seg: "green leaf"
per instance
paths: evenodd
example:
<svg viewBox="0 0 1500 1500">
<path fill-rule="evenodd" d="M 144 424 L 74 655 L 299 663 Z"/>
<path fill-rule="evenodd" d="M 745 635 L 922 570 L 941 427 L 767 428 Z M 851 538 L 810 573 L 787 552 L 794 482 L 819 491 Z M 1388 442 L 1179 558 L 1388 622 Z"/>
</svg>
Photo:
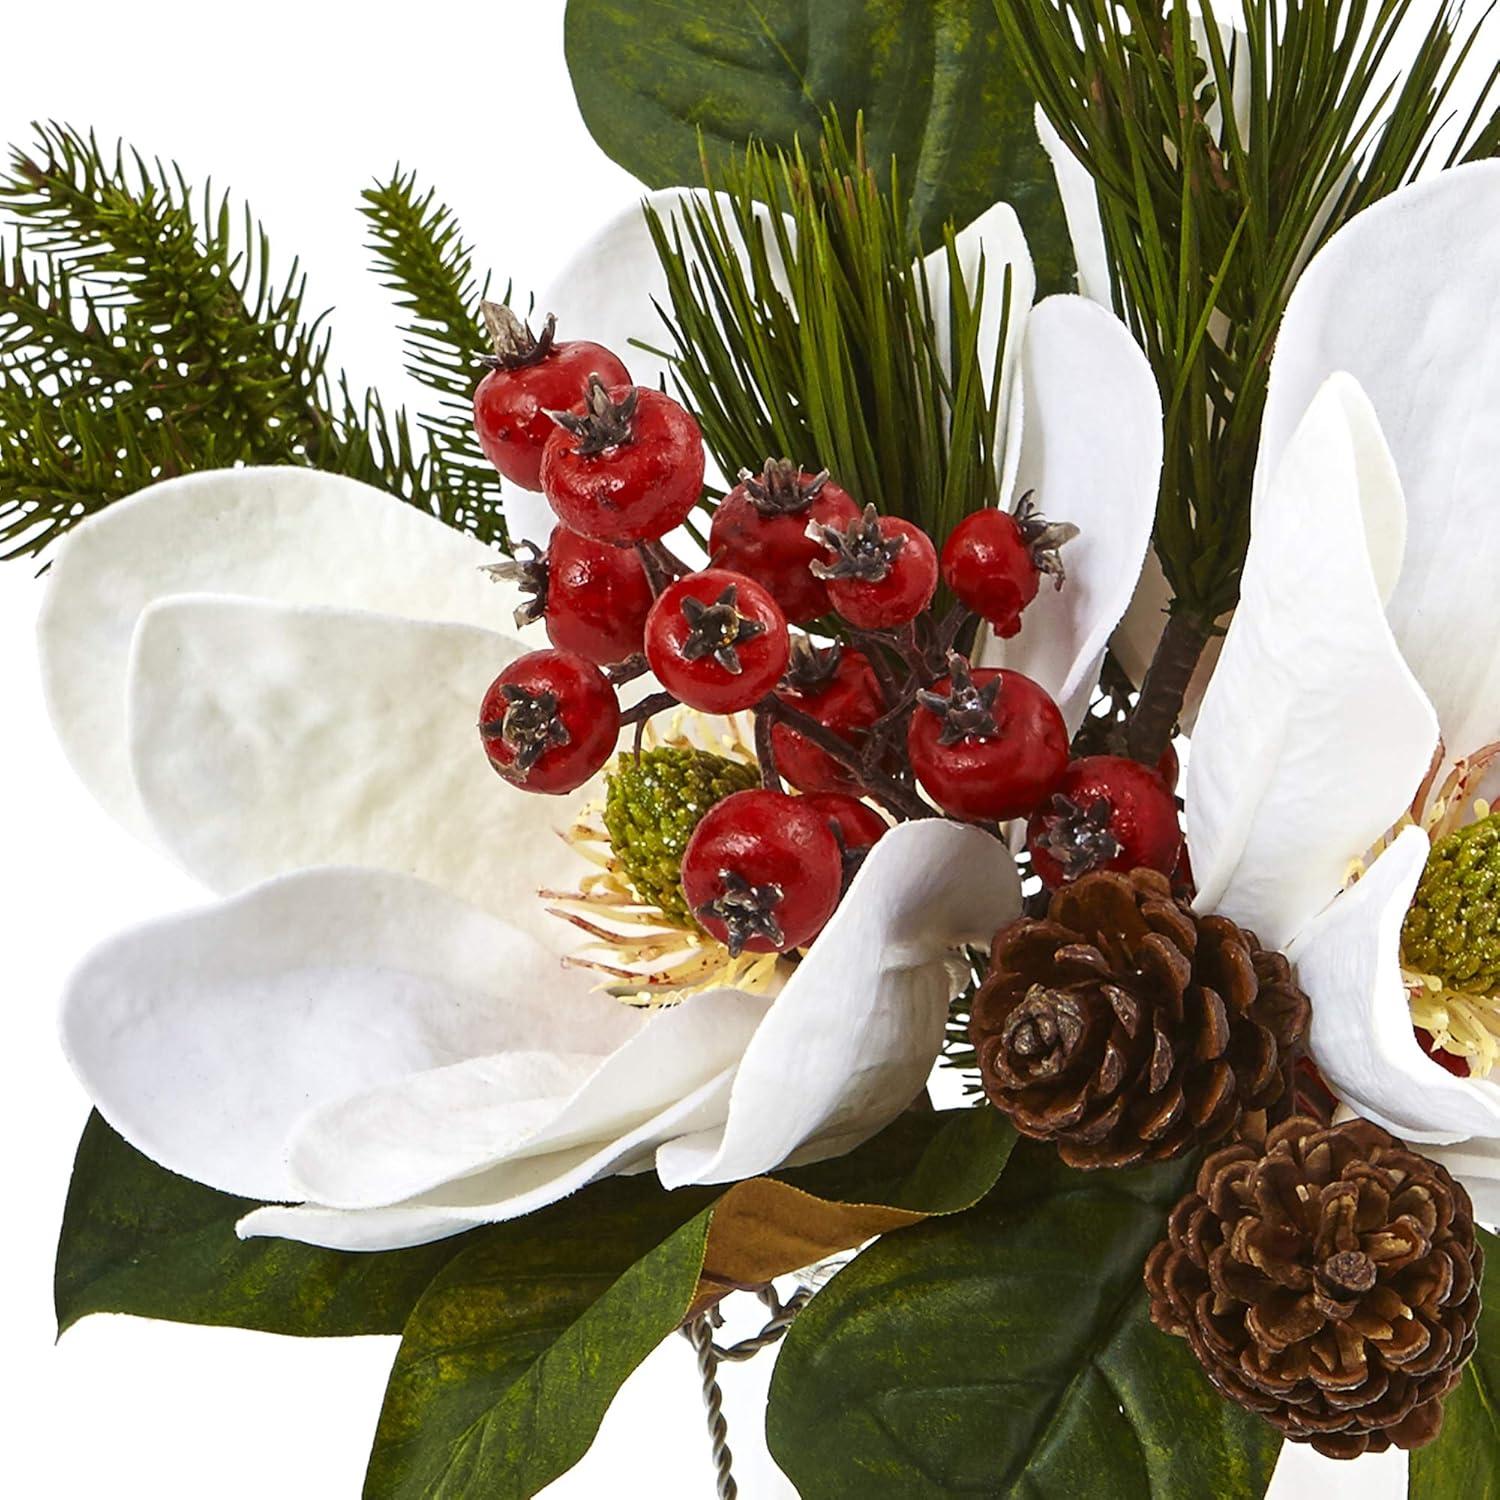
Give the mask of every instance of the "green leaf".
<svg viewBox="0 0 1500 1500">
<path fill-rule="evenodd" d="M 910 222 L 924 246 L 937 244 L 945 221 L 961 228 L 1000 198 L 1014 205 L 1026 229 L 1043 291 L 1071 288 L 1072 255 L 1052 174 L 1034 127 L 1033 100 L 1003 46 L 990 0 L 569 0 L 565 45 L 578 103 L 591 133 L 608 154 L 652 188 L 702 181 L 699 139 L 715 171 L 751 139 L 788 149 L 799 136 L 811 151 L 830 107 L 850 126 L 862 110 L 871 161 L 884 168 L 893 157 L 909 194 Z"/>
<path fill-rule="evenodd" d="M 480 1494 L 498 1500 L 531 1496 L 574 1464 L 585 1453 L 614 1394 L 633 1369 L 694 1310 L 729 1286 L 758 1283 L 925 1213 L 965 1207 L 992 1185 L 1009 1154 L 1014 1134 L 993 1111 L 982 1109 L 904 1117 L 875 1140 L 839 1161 L 737 1185 L 715 1200 L 714 1189 L 641 1196 L 650 1179 L 621 1179 L 592 1188 L 586 1234 L 557 1235 L 539 1214 L 479 1239 L 440 1274 L 411 1315 L 392 1373 L 365 1483 L 369 1500 Z M 847 1209 L 817 1194 L 839 1195 Z"/>
<path fill-rule="evenodd" d="M 189 1323 L 243 1327 L 299 1336 L 334 1336 L 399 1333 L 412 1307 L 437 1271 L 465 1246 L 465 1238 L 380 1255 L 334 1252 L 280 1239 L 239 1240 L 233 1226 L 258 1203 L 223 1194 L 165 1170 L 132 1148 L 94 1113 L 85 1127 L 77 1153 L 58 1246 L 54 1299 L 60 1334 L 88 1314 L 110 1312 Z"/>
<path fill-rule="evenodd" d="M 1484 1304 L 1480 1315 L 1478 1348 L 1458 1388 L 1446 1399 L 1441 1433 L 1434 1443 L 1410 1455 L 1408 1500 L 1469 1500 L 1500 1495 L 1500 1238 L 1481 1229 L 1476 1232 L 1485 1255 Z"/>
<path fill-rule="evenodd" d="M 1026 1496 L 1261 1496 L 1269 1480 L 1281 1440 L 1271 1428 L 1221 1399 L 1203 1377 L 1186 1346 L 1151 1327 L 1140 1273 L 1146 1254 L 1162 1233 L 1165 1214 L 1192 1177 L 1193 1164 L 1094 1175 L 1066 1170 L 1043 1148 L 1019 1149 L 999 1188 L 975 1210 L 880 1242 L 835 1279 L 794 1326 L 776 1368 L 767 1418 L 771 1450 L 806 1500 L 879 1494 L 884 1500 L 941 1495 Z"/>
</svg>

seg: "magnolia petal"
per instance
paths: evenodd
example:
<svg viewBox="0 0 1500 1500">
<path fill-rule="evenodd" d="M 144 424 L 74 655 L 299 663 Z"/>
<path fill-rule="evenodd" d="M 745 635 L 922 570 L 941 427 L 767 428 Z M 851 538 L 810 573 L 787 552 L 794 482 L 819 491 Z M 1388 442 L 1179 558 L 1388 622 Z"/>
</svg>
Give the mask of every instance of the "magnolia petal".
<svg viewBox="0 0 1500 1500">
<path fill-rule="evenodd" d="M 1455 168 L 1393 194 L 1351 220 L 1313 259 L 1290 300 L 1277 342 L 1257 484 L 1268 482 L 1311 394 L 1332 370 L 1349 371 L 1367 390 L 1395 457 L 1412 522 L 1404 565 L 1389 607 L 1390 622 L 1404 654 L 1437 709 L 1448 754 L 1458 757 L 1500 737 L 1500 656 L 1488 646 L 1500 633 L 1500 590 L 1495 589 L 1493 559 L 1500 550 L 1500 509 L 1494 502 L 1500 461 L 1500 350 L 1485 332 L 1500 325 L 1500 163 L 1488 161 Z"/>
<path fill-rule="evenodd" d="M 148 608 L 137 634 L 130 678 L 130 736 L 135 779 L 157 835 L 187 868 L 218 892 L 230 892 L 292 869 L 323 864 L 359 865 L 416 875 L 504 916 L 549 946 L 561 949 L 568 929 L 545 912 L 538 890 L 572 886 L 588 866 L 558 837 L 573 813 L 572 801 L 520 792 L 491 769 L 475 731 L 479 704 L 494 675 L 524 650 L 516 641 L 475 627 L 221 597 L 179 596 Z"/>
<path fill-rule="evenodd" d="M 1026 418 L 1017 487 L 1020 495 L 1033 492 L 1036 506 L 1049 520 L 1077 524 L 1081 533 L 1062 549 L 1068 579 L 1059 591 L 1044 577 L 1042 591 L 1024 614 L 1021 634 L 1005 646 L 1005 664 L 1034 678 L 1057 699 L 1072 731 L 1082 720 L 1110 637 L 1131 599 L 1150 543 L 1162 462 L 1162 412 L 1156 384 L 1142 352 L 1117 317 L 1078 295 L 1046 298 L 1030 315 L 1023 361 Z"/>
<path fill-rule="evenodd" d="M 668 1188 L 691 1182 L 720 1182 L 755 1176 L 795 1157 L 804 1160 L 840 1154 L 877 1132 L 908 1105 L 923 1086 L 941 1044 L 950 993 L 943 954 L 965 941 L 987 944 L 997 927 L 1020 912 L 1016 867 L 1001 843 L 977 829 L 933 819 L 900 825 L 874 848 L 834 917 L 773 1003 L 745 1051 L 723 1127 L 672 1142 L 657 1152 L 657 1171 Z"/>
<path fill-rule="evenodd" d="M 592 1176 L 680 1128 L 675 1116 L 682 1102 L 734 1067 L 770 1002 L 733 990 L 696 996 L 658 1013 L 608 1058 L 534 1058 L 514 1053 L 483 1057 L 395 1080 L 330 1104 L 303 1120 L 291 1142 L 290 1161 L 307 1197 L 327 1206 L 353 1208 L 385 1206 L 441 1189 L 490 1168 L 584 1150 L 584 1158 L 574 1166 Z M 695 1123 L 698 1129 L 721 1123 L 722 1115 Z"/>
<path fill-rule="evenodd" d="M 1383 494 L 1366 510 L 1360 481 L 1372 461 L 1358 450 L 1369 430 L 1348 417 L 1360 394 L 1344 376 L 1320 390 L 1255 512 L 1239 605 L 1195 726 L 1186 787 L 1188 836 L 1199 887 L 1198 910 L 1219 911 L 1252 928 L 1271 947 L 1283 947 L 1341 887 L 1349 865 L 1399 819 L 1428 769 L 1438 732 L 1432 709 L 1403 659 L 1385 621 L 1377 563 L 1390 557 L 1392 516 Z"/>
<path fill-rule="evenodd" d="M 1039 105 L 1035 112 L 1036 127 L 1040 141 L 1050 160 L 1061 200 L 1077 267 L 1077 288 L 1079 294 L 1107 306 L 1112 306 L 1112 283 L 1109 271 L 1107 249 L 1094 179 L 1089 171 L 1064 141 Z"/>
<path fill-rule="evenodd" d="M 347 1211 L 310 1205 L 270 1204 L 251 1211 L 235 1224 L 238 1238 L 284 1238 L 327 1249 L 361 1252 L 375 1252 L 407 1248 L 449 1238 L 476 1227 L 469 1214 L 435 1205 L 409 1204 L 397 1207 L 371 1210 Z"/>
<path fill-rule="evenodd" d="M 1475 1139 L 1451 1146 L 1422 1145 L 1422 1153 L 1445 1166 L 1470 1194 L 1476 1219 L 1494 1232 L 1500 1225 L 1500 1140 L 1492 1139 L 1485 1140 Z"/>
<path fill-rule="evenodd" d="M 148 924 L 108 941 L 86 960 L 65 991 L 62 1020 L 63 1043 L 77 1073 L 109 1124 L 141 1151 L 172 1170 L 230 1193 L 273 1200 L 302 1196 L 286 1162 L 286 1142 L 293 1126 L 310 1109 L 415 1073 L 506 1050 L 607 1053 L 643 1025 L 637 1013 L 592 992 L 588 982 L 514 927 L 410 877 L 367 870 L 323 869 L 288 875 L 224 903 Z"/>
<path fill-rule="evenodd" d="M 1415 1036 L 1400 966 L 1401 927 L 1428 855 L 1429 843 L 1422 830 L 1409 826 L 1373 864 L 1368 872 L 1315 919 L 1291 950 L 1299 981 L 1312 1000 L 1311 1051 L 1330 1087 L 1354 1110 L 1408 1140 L 1449 1144 L 1469 1137 L 1500 1137 L 1500 1084 L 1452 1076 L 1423 1052 Z"/>
<path fill-rule="evenodd" d="M 125 726 L 125 685 L 130 645 L 138 617 L 155 598 L 174 593 L 223 592 L 289 602 L 376 609 L 392 615 L 508 628 L 519 595 L 512 586 L 497 586 L 479 571 L 496 557 L 486 547 L 394 497 L 348 478 L 304 468 L 253 468 L 207 472 L 165 481 L 115 504 L 75 528 L 56 551 L 38 624 L 44 686 L 54 727 L 78 774 L 111 813 L 142 837 L 150 834 L 130 773 Z"/>
</svg>

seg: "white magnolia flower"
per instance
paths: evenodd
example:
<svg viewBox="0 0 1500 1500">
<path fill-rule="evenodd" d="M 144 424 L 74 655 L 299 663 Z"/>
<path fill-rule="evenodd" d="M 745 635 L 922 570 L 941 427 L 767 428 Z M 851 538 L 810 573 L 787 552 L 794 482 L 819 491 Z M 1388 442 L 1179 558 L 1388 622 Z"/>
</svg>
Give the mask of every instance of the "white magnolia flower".
<svg viewBox="0 0 1500 1500">
<path fill-rule="evenodd" d="M 597 975 L 577 965 L 584 935 L 549 913 L 537 892 L 573 888 L 591 867 L 561 837 L 590 788 L 567 800 L 524 794 L 492 774 L 474 733 L 478 700 L 501 667 L 540 642 L 504 632 L 518 596 L 484 578 L 485 548 L 398 501 L 346 479 L 302 470 L 234 470 L 160 483 L 80 525 L 57 553 L 40 628 L 45 680 L 56 728 L 79 773 L 109 809 L 225 899 L 110 940 L 85 961 L 66 994 L 62 1029 L 71 1060 L 108 1122 L 161 1165 L 263 1203 L 240 1229 L 358 1250 L 415 1244 L 530 1210 L 606 1173 L 656 1168 L 665 1183 L 722 1182 L 848 1150 L 888 1123 L 922 1088 L 939 1049 L 951 991 L 945 957 L 957 944 L 986 938 L 1019 909 L 1016 871 L 1002 845 L 981 831 L 935 819 L 897 827 L 873 851 L 833 920 L 775 994 L 719 987 L 647 1013 L 597 991 Z M 1056 517 L 1080 523 L 1064 592 L 1039 599 L 1009 655 L 1081 715 L 1105 642 L 1129 599 L 1149 536 L 1160 458 L 1160 414 L 1148 369 L 1121 326 L 1083 298 L 1052 299 L 1029 317 L 1030 263 L 1012 214 L 995 209 L 963 242 L 971 264 L 981 235 L 1014 266 L 1012 432 L 1024 393 L 1027 431 L 1007 462 Z M 606 291 L 632 290 L 639 315 L 658 275 L 635 213 L 617 222 L 564 274 L 566 331 L 611 342 L 650 380 Z"/>
<path fill-rule="evenodd" d="M 1326 1079 L 1348 1105 L 1446 1161 L 1467 1183 L 1485 1220 L 1500 1219 L 1500 1081 L 1454 1076 L 1428 1057 L 1415 1037 L 1408 991 L 1430 1000 L 1430 982 L 1402 969 L 1402 924 L 1429 852 L 1429 832 L 1484 814 L 1477 777 L 1500 729 L 1500 340 L 1500 163 L 1463 166 L 1396 193 L 1352 220 L 1311 262 L 1289 304 L 1278 341 L 1254 494 L 1251 543 L 1239 605 L 1193 733 L 1186 795 L 1188 831 L 1201 908 L 1222 911 L 1290 954 L 1313 1001 L 1312 1049 Z M 1500 1035 L 1500 1007 L 1474 996 L 1470 1009 Z"/>
</svg>

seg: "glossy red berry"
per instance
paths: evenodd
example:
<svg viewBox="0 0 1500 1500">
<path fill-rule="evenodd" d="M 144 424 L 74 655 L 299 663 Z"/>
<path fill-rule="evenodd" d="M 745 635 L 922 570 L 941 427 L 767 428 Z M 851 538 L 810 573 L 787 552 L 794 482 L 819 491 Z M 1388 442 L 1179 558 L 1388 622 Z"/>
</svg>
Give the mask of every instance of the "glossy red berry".
<svg viewBox="0 0 1500 1500">
<path fill-rule="evenodd" d="M 684 852 L 680 871 L 686 902 L 706 931 L 730 948 L 731 953 L 784 951 L 811 943 L 833 914 L 841 894 L 842 860 L 838 842 L 822 814 L 803 799 L 772 791 L 748 790 L 734 794 L 715 805 L 698 824 Z"/>
<path fill-rule="evenodd" d="M 1183 840 L 1174 796 L 1156 769 L 1122 757 L 1100 754 L 1071 762 L 1047 803 L 1034 813 L 1028 826 L 1028 842 L 1034 871 L 1053 889 L 1096 870 L 1127 871 L 1145 866 L 1171 876 L 1178 866 Z"/>
<path fill-rule="evenodd" d="M 582 399 L 590 374 L 597 374 L 606 386 L 629 385 L 631 375 L 621 361 L 605 347 L 587 340 L 554 341 L 555 318 L 548 316 L 539 337 L 533 336 L 528 326 L 501 304 L 485 303 L 483 309 L 496 353 L 486 361 L 491 367 L 477 387 L 473 400 L 475 433 L 482 451 L 504 478 L 532 492 L 541 488 L 540 471 L 543 449 L 556 427 L 547 411 L 572 408 Z"/>
<path fill-rule="evenodd" d="M 950 675 L 922 693 L 908 729 L 908 755 L 917 780 L 943 810 L 958 818 L 1001 821 L 1029 815 L 1054 789 L 1068 766 L 1068 735 L 1059 709 L 1044 689 L 1021 673 L 999 669 L 971 669 L 961 656 L 949 656 Z"/>
<path fill-rule="evenodd" d="M 773 689 L 787 667 L 790 647 L 786 621 L 771 595 L 755 581 L 727 570 L 711 569 L 681 578 L 661 592 L 647 619 L 646 652 L 649 665 L 663 688 L 688 706 L 708 713 L 730 713 L 751 707 Z"/>
<path fill-rule="evenodd" d="M 1180 760 L 1175 746 L 1169 742 L 1156 765 L 1156 770 L 1166 784 L 1169 790 L 1175 793 L 1180 779 Z"/>
<path fill-rule="evenodd" d="M 861 858 L 889 831 L 891 826 L 879 812 L 867 803 L 842 793 L 818 793 L 806 796 L 802 800 L 821 814 L 830 825 L 845 855 L 846 867 L 851 858 Z"/>
<path fill-rule="evenodd" d="M 866 732 L 886 710 L 878 680 L 864 654 L 836 645 L 820 651 L 801 640 L 795 645 L 788 671 L 775 692 L 780 701 L 809 716 L 857 751 L 862 745 Z M 779 774 L 789 783 L 806 793 L 857 791 L 862 783 L 854 771 L 792 726 L 777 722 L 772 729 L 772 746 Z"/>
<path fill-rule="evenodd" d="M 829 481 L 826 471 L 815 475 L 797 469 L 789 460 L 767 459 L 759 476 L 746 469 L 716 509 L 710 531 L 709 552 L 715 564 L 743 573 L 766 587 L 792 623 L 806 623 L 830 612 L 827 584 L 812 574 L 811 563 L 825 559 L 825 548 L 808 534 L 809 522 L 843 528 L 860 516 L 859 508 L 846 491 Z"/>
<path fill-rule="evenodd" d="M 902 519 L 880 515 L 869 505 L 859 519 L 841 527 L 810 523 L 808 530 L 823 550 L 822 560 L 812 563 L 813 574 L 826 582 L 831 604 L 846 621 L 861 630 L 893 629 L 912 620 L 930 604 L 938 582 L 938 559 L 931 540 L 917 527 Z"/>
<path fill-rule="evenodd" d="M 616 691 L 594 664 L 575 654 L 556 650 L 539 650 L 516 659 L 499 675 L 486 693 L 480 712 L 480 734 L 494 770 L 521 789 L 557 795 L 572 791 L 592 778 L 612 756 L 619 735 L 620 715 Z"/>
<path fill-rule="evenodd" d="M 1034 511 L 1029 495 L 1023 498 L 1014 515 L 994 509 L 976 512 L 959 523 L 944 545 L 941 561 L 944 581 L 963 605 L 989 622 L 996 634 L 1007 639 L 1019 632 L 1022 612 L 1037 595 L 1042 574 L 1049 574 L 1060 589 L 1065 579 L 1059 548 L 1078 533 L 1076 527 L 1063 523 L 1048 523 Z"/>
<path fill-rule="evenodd" d="M 545 445 L 540 472 L 541 486 L 554 512 L 566 526 L 589 537 L 624 544 L 658 539 L 681 524 L 701 498 L 705 465 L 704 447 L 697 421 L 678 403 L 658 390 L 628 385 L 606 386 L 591 378 L 585 398 L 572 411 L 552 413 L 557 425 Z"/>
<path fill-rule="evenodd" d="M 1455 1077 L 1464 1078 L 1471 1076 L 1471 1066 L 1468 1060 L 1461 1056 L 1447 1051 L 1439 1046 L 1434 1035 L 1422 1027 L 1413 1027 L 1417 1040 L 1424 1053 L 1446 1071 Z"/>
</svg>

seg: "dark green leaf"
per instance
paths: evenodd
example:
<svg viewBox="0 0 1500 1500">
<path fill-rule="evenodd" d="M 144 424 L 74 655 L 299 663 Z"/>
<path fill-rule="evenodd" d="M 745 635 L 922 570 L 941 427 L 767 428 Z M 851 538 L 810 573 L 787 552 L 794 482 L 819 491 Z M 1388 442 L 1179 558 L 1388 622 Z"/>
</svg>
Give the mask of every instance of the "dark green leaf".
<svg viewBox="0 0 1500 1500">
<path fill-rule="evenodd" d="M 234 1224 L 258 1204 L 216 1191 L 164 1170 L 129 1146 L 94 1113 L 87 1124 L 78 1148 L 57 1253 L 54 1300 L 60 1333 L 91 1313 L 114 1312 L 181 1322 L 237 1326 L 304 1337 L 399 1333 L 413 1305 L 436 1272 L 468 1242 L 459 1238 L 409 1250 L 377 1254 L 337 1253 L 279 1239 L 239 1240 Z"/>
<path fill-rule="evenodd" d="M 945 220 L 961 228 L 999 198 L 1013 203 L 1025 226 L 1044 291 L 1070 286 L 1072 259 L 1052 174 L 1035 134 L 1032 97 L 1007 59 L 990 0 L 584 0 L 569 0 L 566 30 L 567 55 L 580 108 L 597 142 L 616 160 L 652 187 L 701 182 L 699 134 L 714 169 L 752 138 L 787 149 L 800 134 L 809 151 L 819 136 L 822 114 L 832 107 L 848 126 L 863 110 L 871 161 L 883 168 L 894 157 L 910 202 L 910 223 L 926 246 L 936 244 Z"/>
<path fill-rule="evenodd" d="M 1225 1500 L 1264 1494 L 1281 1441 L 1273 1430 L 1216 1396 L 1183 1343 L 1160 1334 L 1149 1324 L 1140 1270 L 1170 1208 L 1192 1175 L 1191 1163 L 1141 1171 L 1086 1174 L 1063 1169 L 1046 1150 L 1028 1147 L 1018 1151 L 996 1192 L 970 1212 L 881 1241 L 836 1278 L 794 1326 L 778 1363 L 767 1422 L 772 1451 L 807 1500 L 879 1494 L 884 1500 L 942 1495 L 1168 1497 L 1210 1494 Z"/>
<path fill-rule="evenodd" d="M 546 1233 L 545 1213 L 486 1234 L 443 1270 L 413 1312 L 392 1372 L 365 1487 L 372 1500 L 481 1494 L 493 1500 L 528 1497 L 577 1462 L 588 1447 L 615 1392 L 632 1370 L 683 1321 L 715 1264 L 734 1274 L 712 1277 L 712 1284 L 770 1278 L 798 1265 L 780 1258 L 793 1246 L 808 1260 L 828 1219 L 824 1197 L 926 1213 L 965 1207 L 991 1186 L 1007 1159 L 1014 1135 L 991 1110 L 903 1116 L 887 1132 L 845 1158 L 782 1175 L 792 1194 L 759 1180 L 731 1189 L 708 1208 L 713 1189 L 641 1197 L 646 1179 L 623 1179 L 591 1188 L 587 1233 Z M 775 1209 L 776 1223 L 746 1223 L 741 1210 L 732 1244 L 719 1243 L 717 1222 L 746 1201 Z M 818 1223 L 808 1238 L 797 1235 L 799 1201 Z"/>
<path fill-rule="evenodd" d="M 1469 1500 L 1500 1495 L 1500 1237 L 1479 1229 L 1479 1239 L 1485 1254 L 1484 1306 L 1480 1316 L 1478 1348 L 1458 1388 L 1446 1399 L 1442 1429 L 1436 1442 L 1412 1454 L 1409 1469 L 1409 1500 Z"/>
</svg>

